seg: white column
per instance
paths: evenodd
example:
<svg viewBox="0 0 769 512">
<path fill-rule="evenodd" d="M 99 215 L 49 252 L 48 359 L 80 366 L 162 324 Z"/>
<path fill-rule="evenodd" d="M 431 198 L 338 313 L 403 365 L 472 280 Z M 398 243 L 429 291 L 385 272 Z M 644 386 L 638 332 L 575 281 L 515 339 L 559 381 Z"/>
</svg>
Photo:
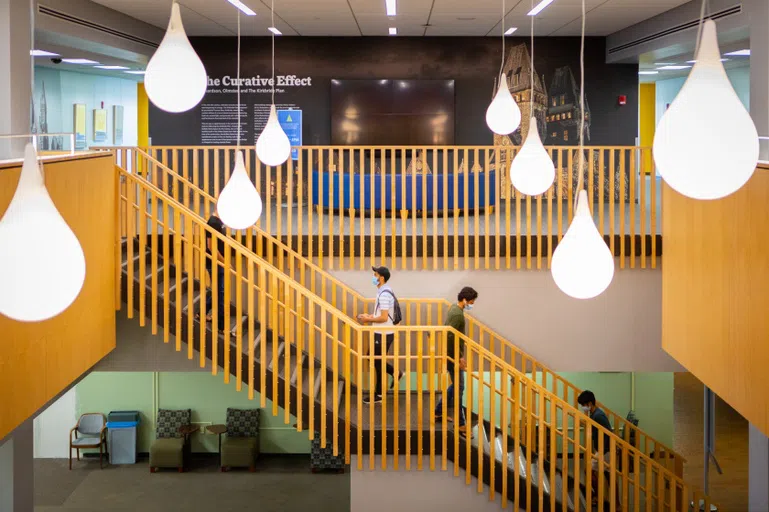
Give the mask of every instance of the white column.
<svg viewBox="0 0 769 512">
<path fill-rule="evenodd" d="M 30 133 L 31 107 L 31 62 L 30 58 L 32 27 L 32 6 L 36 0 L 0 0 L 0 113 L 0 134 L 23 133 Z M 26 140 L 21 140 L 13 143 L 0 144 L 0 159 L 20 157 Z"/>
<path fill-rule="evenodd" d="M 13 431 L 0 446 L 0 509 L 4 512 L 27 512 L 34 509 L 34 470 L 33 447 L 33 424 L 32 419 L 28 419 Z"/>
<path fill-rule="evenodd" d="M 769 29 L 769 0 L 743 0 L 743 7 L 746 11 L 750 26 L 750 112 L 756 126 L 759 136 L 769 136 Z M 760 159 L 769 161 L 769 141 L 762 141 Z"/>
</svg>

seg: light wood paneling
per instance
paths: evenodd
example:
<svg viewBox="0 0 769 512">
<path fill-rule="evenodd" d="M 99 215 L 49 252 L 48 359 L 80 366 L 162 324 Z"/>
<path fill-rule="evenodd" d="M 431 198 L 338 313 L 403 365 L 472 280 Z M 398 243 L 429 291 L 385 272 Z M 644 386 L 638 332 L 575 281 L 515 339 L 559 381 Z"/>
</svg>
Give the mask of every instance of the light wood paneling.
<svg viewBox="0 0 769 512">
<path fill-rule="evenodd" d="M 115 253 L 116 176 L 112 154 L 92 154 L 48 159 L 44 165 L 46 186 L 59 211 L 78 237 L 86 256 L 86 279 L 79 296 L 69 308 L 57 317 L 38 323 L 20 323 L 0 315 L 0 388 L 3 396 L 0 411 L 0 439 L 92 366 L 115 347 L 116 258 Z M 16 188 L 21 164 L 0 164 L 0 216 L 4 214 Z M 56 258 L 56 247 L 50 247 L 50 258 Z"/>
<path fill-rule="evenodd" d="M 759 168 L 746 186 L 731 196 L 717 201 L 698 201 L 686 198 L 666 186 L 663 195 L 663 231 L 665 235 L 665 248 L 663 270 L 663 298 L 662 340 L 663 348 L 765 434 L 769 434 L 769 344 L 769 240 L 766 236 L 766 224 L 769 219 L 769 168 Z"/>
</svg>

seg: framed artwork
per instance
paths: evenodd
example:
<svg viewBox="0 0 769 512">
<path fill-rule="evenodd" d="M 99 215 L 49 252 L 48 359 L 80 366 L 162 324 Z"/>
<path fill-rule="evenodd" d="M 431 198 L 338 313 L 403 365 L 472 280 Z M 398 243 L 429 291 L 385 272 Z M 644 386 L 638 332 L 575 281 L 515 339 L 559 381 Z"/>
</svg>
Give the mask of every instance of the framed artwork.
<svg viewBox="0 0 769 512">
<path fill-rule="evenodd" d="M 73 117 L 73 129 L 75 136 L 75 150 L 85 150 L 87 146 L 86 119 L 86 104 L 74 104 Z"/>
<path fill-rule="evenodd" d="M 124 107 L 121 105 L 113 105 L 113 145 L 123 145 L 123 123 Z"/>
<path fill-rule="evenodd" d="M 93 138 L 94 142 L 107 142 L 107 113 L 106 109 L 93 109 L 93 126 L 94 134 Z"/>
</svg>

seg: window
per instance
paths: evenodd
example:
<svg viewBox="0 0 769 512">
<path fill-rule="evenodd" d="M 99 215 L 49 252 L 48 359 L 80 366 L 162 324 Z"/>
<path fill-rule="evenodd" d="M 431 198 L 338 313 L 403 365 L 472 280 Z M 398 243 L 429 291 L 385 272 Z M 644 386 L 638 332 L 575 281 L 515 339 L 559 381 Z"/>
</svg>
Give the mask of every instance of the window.
<svg viewBox="0 0 769 512">
<path fill-rule="evenodd" d="M 553 138 L 556 138 L 557 136 L 557 132 L 552 132 L 552 134 L 551 134 Z"/>
<path fill-rule="evenodd" d="M 560 105 L 564 105 L 565 103 L 565 96 L 563 93 L 560 97 Z"/>
<path fill-rule="evenodd" d="M 570 112 L 567 113 L 567 118 L 570 119 L 572 118 L 572 113 Z"/>
<path fill-rule="evenodd" d="M 563 139 L 564 141 L 568 141 L 569 139 L 568 135 L 568 131 L 564 131 L 563 134 Z"/>
<path fill-rule="evenodd" d="M 553 97 L 552 100 L 552 105 L 553 107 L 557 106 L 557 101 L 555 97 Z"/>
</svg>

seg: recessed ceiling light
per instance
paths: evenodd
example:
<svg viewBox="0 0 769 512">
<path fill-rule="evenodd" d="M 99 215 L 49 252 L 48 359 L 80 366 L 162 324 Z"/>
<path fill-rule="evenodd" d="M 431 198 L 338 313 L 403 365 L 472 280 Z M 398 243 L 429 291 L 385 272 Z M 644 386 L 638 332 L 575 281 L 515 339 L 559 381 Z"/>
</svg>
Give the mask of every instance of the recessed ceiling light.
<svg viewBox="0 0 769 512">
<path fill-rule="evenodd" d="M 275 27 L 268 27 L 268 30 L 274 34 L 277 35 L 282 35 L 282 32 L 278 29 Z"/>
<path fill-rule="evenodd" d="M 386 10 L 387 16 L 396 16 L 396 0 L 385 0 L 386 6 Z"/>
<path fill-rule="evenodd" d="M 144 75 L 145 73 L 145 71 L 137 70 L 132 70 L 130 71 L 125 71 L 125 73 L 129 74 L 140 75 Z"/>
<path fill-rule="evenodd" d="M 110 65 L 105 65 L 103 66 L 94 66 L 95 68 L 109 70 L 127 70 L 131 68 L 129 68 L 124 66 Z"/>
<path fill-rule="evenodd" d="M 514 33 L 517 29 L 517 27 L 511 27 L 505 31 L 505 35 L 510 35 Z"/>
<path fill-rule="evenodd" d="M 56 53 L 40 50 L 34 49 L 36 50 L 31 50 L 30 55 L 36 57 L 57 57 L 61 55 Z"/>
<path fill-rule="evenodd" d="M 389 30 L 389 35 L 397 35 L 397 28 L 395 27 L 390 27 Z"/>
<path fill-rule="evenodd" d="M 681 70 L 691 68 L 691 66 L 689 65 L 668 65 L 657 68 L 659 70 Z"/>
<path fill-rule="evenodd" d="M 639 71 L 638 74 L 641 75 L 654 75 L 660 73 L 657 71 Z"/>
<path fill-rule="evenodd" d="M 99 62 L 88 59 L 78 58 L 74 58 L 76 59 L 62 59 L 62 63 L 63 62 L 71 64 L 79 64 L 88 65 L 99 64 Z"/>
<path fill-rule="evenodd" d="M 725 55 L 730 56 L 750 56 L 751 54 L 750 49 L 743 49 L 741 50 L 725 53 Z"/>
<path fill-rule="evenodd" d="M 254 11 L 244 4 L 239 0 L 226 0 L 245 14 L 249 16 L 255 16 L 256 14 Z"/>
<path fill-rule="evenodd" d="M 527 16 L 535 16 L 537 15 L 555 0 L 541 0 L 541 2 L 528 12 Z"/>
</svg>

